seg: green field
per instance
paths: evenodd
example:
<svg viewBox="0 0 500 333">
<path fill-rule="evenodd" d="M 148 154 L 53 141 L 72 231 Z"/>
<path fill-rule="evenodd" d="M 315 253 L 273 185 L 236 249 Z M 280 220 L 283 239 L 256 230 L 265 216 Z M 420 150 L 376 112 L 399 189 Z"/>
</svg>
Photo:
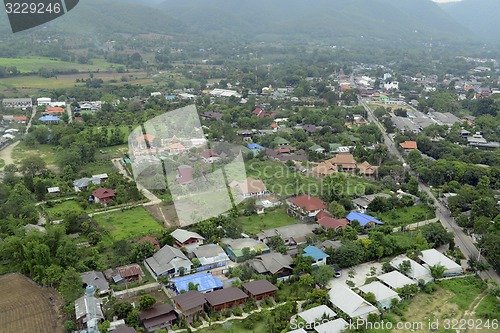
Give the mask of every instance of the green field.
<svg viewBox="0 0 500 333">
<path fill-rule="evenodd" d="M 76 201 L 72 200 L 69 200 L 58 203 L 56 203 L 53 207 L 49 207 L 45 204 L 44 210 L 48 217 L 52 220 L 59 220 L 63 218 L 64 212 L 69 211 L 74 211 L 81 212 L 85 211 L 78 205 Z"/>
<path fill-rule="evenodd" d="M 468 308 L 471 303 L 486 287 L 486 283 L 479 278 L 472 276 L 467 277 L 440 281 L 438 283 L 442 288 L 456 294 L 448 300 L 458 305 L 460 310 L 464 311 Z"/>
<path fill-rule="evenodd" d="M 435 211 L 431 208 L 426 205 L 421 204 L 416 206 L 400 208 L 391 210 L 387 212 L 374 214 L 377 218 L 388 225 L 393 226 L 404 226 L 410 224 L 432 219 L 435 218 Z"/>
<path fill-rule="evenodd" d="M 92 64 L 82 64 L 70 62 L 67 62 L 55 59 L 51 59 L 46 57 L 28 57 L 24 58 L 0 58 L 0 66 L 9 67 L 16 67 L 21 73 L 38 72 L 42 68 L 50 70 L 67 70 L 76 69 L 84 72 L 102 70 L 107 69 L 113 65 L 101 59 L 92 59 Z"/>
<path fill-rule="evenodd" d="M 112 241 L 125 240 L 131 240 L 157 232 L 161 232 L 163 228 L 159 223 L 155 221 L 151 215 L 142 207 L 136 207 L 136 208 L 120 210 L 102 214 L 94 215 L 93 219 L 97 221 L 100 226 L 107 232 L 109 232 L 109 236 Z"/>
<path fill-rule="evenodd" d="M 280 227 L 296 223 L 297 220 L 289 216 L 286 212 L 284 208 L 279 208 L 279 209 L 269 212 L 263 214 L 247 216 L 242 216 L 238 218 L 238 223 L 240 223 L 243 227 L 244 232 L 250 234 L 256 234 L 262 230 Z"/>
<path fill-rule="evenodd" d="M 320 196 L 324 191 L 324 186 L 329 182 L 327 178 L 320 179 L 310 176 L 298 173 L 279 162 L 269 161 L 264 162 L 253 160 L 246 163 L 246 167 L 247 175 L 263 181 L 266 185 L 268 190 L 280 196 L 287 196 L 295 194 L 308 194 L 312 196 Z M 375 182 L 362 178 L 341 174 L 333 176 L 331 184 L 335 184 L 335 190 L 337 194 L 345 194 L 357 197 L 365 194 L 366 187 L 372 187 L 377 191 L 379 186 Z"/>
<path fill-rule="evenodd" d="M 18 145 L 17 145 L 13 151 L 12 156 L 13 160 L 18 164 L 21 160 L 30 155 L 38 156 L 44 160 L 47 165 L 56 165 L 56 147 L 49 145 L 44 144 L 42 145 L 38 145 L 34 147 L 28 147 L 22 142 Z"/>
</svg>

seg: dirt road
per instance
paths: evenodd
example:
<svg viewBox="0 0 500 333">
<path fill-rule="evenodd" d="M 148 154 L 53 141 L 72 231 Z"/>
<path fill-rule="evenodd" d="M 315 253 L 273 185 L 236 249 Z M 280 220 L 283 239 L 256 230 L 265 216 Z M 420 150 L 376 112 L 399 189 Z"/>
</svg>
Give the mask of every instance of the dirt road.
<svg viewBox="0 0 500 333">
<path fill-rule="evenodd" d="M 14 160 L 12 158 L 12 153 L 14 149 L 20 142 L 21 141 L 17 141 L 17 142 L 11 144 L 6 147 L 2 150 L 0 152 L 0 159 L 4 160 L 5 164 L 6 165 L 15 163 L 14 162 Z M 1 172 L 4 168 L 3 166 L 0 170 Z"/>
</svg>

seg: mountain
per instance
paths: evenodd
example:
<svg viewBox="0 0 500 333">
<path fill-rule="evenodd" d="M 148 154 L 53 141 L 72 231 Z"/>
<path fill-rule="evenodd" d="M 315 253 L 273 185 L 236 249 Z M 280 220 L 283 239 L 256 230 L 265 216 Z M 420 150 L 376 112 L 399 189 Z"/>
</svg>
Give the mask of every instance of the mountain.
<svg viewBox="0 0 500 333">
<path fill-rule="evenodd" d="M 61 33 L 94 34 L 98 34 L 111 32 L 124 33 L 183 33 L 189 31 L 188 27 L 168 13 L 151 6 L 158 2 L 154 0 L 148 0 L 145 5 L 141 1 L 131 0 L 86 0 L 80 2 L 75 8 L 63 16 L 44 25 L 49 28 Z M 0 20 L 0 34 L 5 34 L 12 35 L 8 23 L 7 16 L 4 12 L 5 18 Z M 28 30 L 27 33 L 29 33 L 34 30 Z M 35 29 L 42 29 L 42 27 L 34 28 Z"/>
<path fill-rule="evenodd" d="M 265 38 L 271 36 L 294 38 L 340 40 L 348 38 L 360 40 L 362 35 L 365 40 L 395 42 L 403 41 L 416 42 L 435 40 L 451 40 L 458 41 L 473 38 L 473 34 L 457 22 L 436 4 L 430 0 L 271 0 L 167 0 L 159 6 L 173 16 L 202 34 L 211 34 L 217 36 L 252 38 Z"/>
<path fill-rule="evenodd" d="M 500 22 L 499 18 L 500 12 L 500 0 L 464 0 L 460 2 L 448 3 L 440 4 L 440 7 L 456 20 L 480 37 L 482 39 L 489 41 L 500 41 Z"/>
</svg>

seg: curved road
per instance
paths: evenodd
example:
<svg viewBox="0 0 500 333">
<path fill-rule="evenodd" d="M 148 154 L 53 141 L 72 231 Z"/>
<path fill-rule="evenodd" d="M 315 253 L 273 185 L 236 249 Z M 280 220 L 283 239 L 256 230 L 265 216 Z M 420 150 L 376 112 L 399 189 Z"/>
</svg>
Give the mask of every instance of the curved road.
<svg viewBox="0 0 500 333">
<path fill-rule="evenodd" d="M 436 198 L 429 188 L 424 183 L 419 180 L 419 189 L 427 194 L 428 196 L 434 200 L 436 209 L 436 216 L 447 230 L 453 233 L 456 246 L 460 249 L 466 258 L 479 258 L 479 251 L 474 244 L 471 237 L 465 234 L 461 228 L 455 223 L 454 218 L 450 216 L 449 210 L 439 201 Z M 366 109 L 368 116 L 368 121 L 376 124 L 383 134 L 384 142 L 390 153 L 396 156 L 402 163 L 406 162 L 393 141 L 388 135 L 383 127 L 365 101 L 359 95 L 358 97 L 360 104 Z M 491 269 L 480 273 L 481 277 L 485 279 L 493 280 L 500 284 L 500 277 L 497 272 Z M 415 173 L 407 165 L 406 168 L 411 174 L 415 176 Z M 481 256 L 480 261 L 486 261 Z"/>
</svg>

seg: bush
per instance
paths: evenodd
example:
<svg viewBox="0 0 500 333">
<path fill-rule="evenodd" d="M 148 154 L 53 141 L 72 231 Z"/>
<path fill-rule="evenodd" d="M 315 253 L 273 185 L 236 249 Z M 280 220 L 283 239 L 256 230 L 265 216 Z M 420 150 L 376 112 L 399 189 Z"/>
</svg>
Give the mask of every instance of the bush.
<svg viewBox="0 0 500 333">
<path fill-rule="evenodd" d="M 241 308 L 238 306 L 236 307 L 235 307 L 233 311 L 233 315 L 238 316 L 242 316 L 243 312 Z"/>
<path fill-rule="evenodd" d="M 423 287 L 423 291 L 428 294 L 430 294 L 436 291 L 437 289 L 437 285 L 433 282 L 429 282 Z"/>
</svg>

